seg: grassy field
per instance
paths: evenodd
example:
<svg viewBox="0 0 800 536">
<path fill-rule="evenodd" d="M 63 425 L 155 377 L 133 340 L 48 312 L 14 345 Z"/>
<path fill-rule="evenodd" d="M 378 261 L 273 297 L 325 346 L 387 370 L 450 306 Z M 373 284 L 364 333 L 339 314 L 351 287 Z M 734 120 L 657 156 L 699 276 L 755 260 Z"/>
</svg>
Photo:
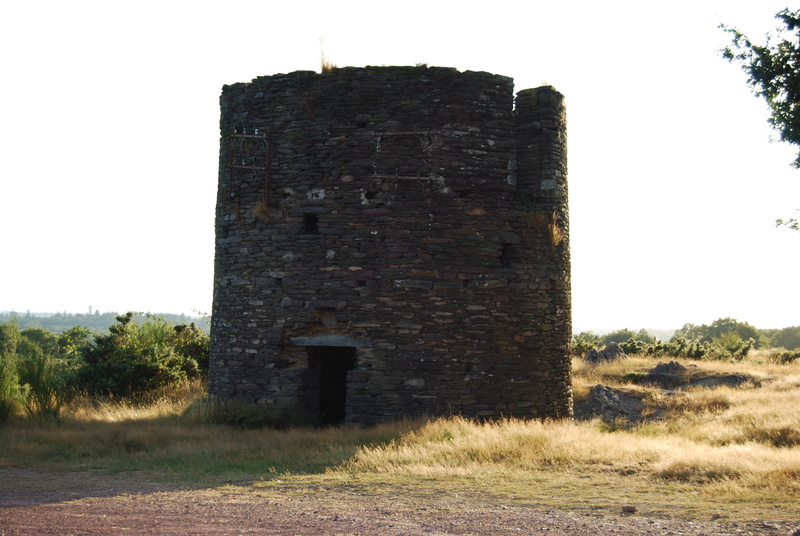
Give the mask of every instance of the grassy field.
<svg viewBox="0 0 800 536">
<path fill-rule="evenodd" d="M 772 519 L 797 520 L 800 490 L 800 363 L 775 364 L 767 353 L 754 352 L 746 361 L 735 363 L 716 361 L 680 362 L 705 372 L 745 374 L 759 380 L 761 387 L 697 389 L 671 394 L 623 382 L 623 378 L 651 369 L 659 360 L 634 358 L 596 366 L 574 361 L 574 390 L 576 401 L 586 397 L 590 388 L 598 383 L 638 391 L 646 403 L 645 415 L 659 416 L 635 427 L 595 420 L 548 422 L 509 420 L 480 424 L 456 417 L 429 421 L 406 421 L 369 428 L 242 428 L 208 423 L 202 385 L 193 385 L 138 404 L 80 401 L 59 422 L 16 418 L 0 429 L 0 468 L 30 468 L 50 472 L 92 471 L 101 473 L 146 472 L 151 478 L 180 487 L 250 486 L 262 492 L 320 492 L 331 488 L 354 489 L 373 494 L 458 495 L 484 501 L 586 511 L 618 510 L 621 504 L 632 504 L 654 516 L 707 519 L 714 514 L 733 520 Z"/>
</svg>

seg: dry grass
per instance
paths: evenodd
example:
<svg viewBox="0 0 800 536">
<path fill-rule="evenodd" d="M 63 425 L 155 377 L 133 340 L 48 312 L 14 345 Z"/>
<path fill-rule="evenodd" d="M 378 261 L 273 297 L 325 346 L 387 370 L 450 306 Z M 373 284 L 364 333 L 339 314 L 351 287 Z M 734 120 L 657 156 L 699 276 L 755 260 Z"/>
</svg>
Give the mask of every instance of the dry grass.
<svg viewBox="0 0 800 536">
<path fill-rule="evenodd" d="M 204 382 L 198 380 L 193 382 L 161 389 L 135 400 L 106 398 L 99 399 L 86 396 L 78 397 L 71 405 L 66 414 L 67 421 L 113 423 L 117 422 L 168 419 L 185 413 L 199 400 L 205 397 L 206 389 Z"/>
<path fill-rule="evenodd" d="M 363 445 L 387 442 L 405 430 L 402 423 L 368 429 L 330 428 L 296 428 L 284 431 L 267 428 L 242 428 L 213 423 L 206 418 L 205 389 L 200 383 L 162 392 L 160 396 L 137 403 L 82 400 L 61 421 L 47 421 L 19 418 L 0 428 L 0 467 L 28 467 L 53 471 L 71 471 L 77 467 L 105 472 L 144 471 L 156 473 L 155 477 L 171 482 L 180 481 L 209 485 L 218 485 L 225 482 L 271 478 L 278 474 L 319 473 L 348 459 Z"/>
<path fill-rule="evenodd" d="M 800 485 L 800 364 L 778 365 L 755 357 L 737 364 L 718 362 L 681 362 L 707 372 L 747 374 L 760 379 L 761 387 L 695 389 L 669 395 L 655 389 L 623 383 L 624 375 L 650 370 L 659 360 L 636 358 L 594 366 L 575 361 L 575 396 L 579 401 L 595 383 L 637 389 L 647 404 L 646 414 L 660 417 L 634 427 L 612 427 L 597 421 L 580 422 L 564 421 L 545 422 L 512 420 L 478 423 L 459 418 L 397 423 L 371 428 L 298 428 L 282 431 L 266 428 L 247 429 L 209 423 L 201 410 L 205 390 L 198 384 L 137 404 L 88 401 L 75 405 L 59 423 L 19 418 L 0 429 L 0 467 L 40 467 L 52 471 L 70 471 L 77 467 L 110 472 L 145 471 L 172 482 L 208 486 L 237 482 L 286 490 L 349 486 L 371 493 L 433 495 L 440 493 L 471 495 L 482 501 L 501 501 L 586 511 L 613 509 L 631 501 L 650 515 L 703 518 L 721 510 L 730 519 L 790 519 L 797 514 Z"/>
<path fill-rule="evenodd" d="M 647 371 L 658 363 L 658 359 L 634 358 L 593 366 L 575 360 L 574 390 L 577 401 L 587 396 L 590 388 L 598 383 L 638 391 L 645 401 L 648 413 L 661 418 L 633 427 L 611 427 L 600 422 L 531 422 L 510 420 L 480 424 L 457 418 L 430 422 L 386 445 L 361 448 L 351 460 L 331 473 L 364 479 L 364 475 L 379 475 L 387 481 L 402 481 L 413 487 L 413 481 L 423 480 L 450 483 L 459 489 L 477 485 L 483 492 L 549 506 L 568 504 L 575 508 L 599 508 L 634 500 L 645 509 L 665 515 L 702 515 L 720 509 L 734 509 L 740 516 L 797 515 L 795 505 L 800 498 L 800 413 L 800 364 L 782 365 L 760 362 L 757 354 L 752 361 L 737 363 L 683 361 L 684 366 L 694 365 L 705 374 L 747 374 L 760 380 L 762 387 L 695 389 L 670 395 L 653 388 L 626 384 L 622 378 L 627 374 Z"/>
<path fill-rule="evenodd" d="M 334 71 L 337 67 L 329 58 L 324 49 L 324 38 L 319 38 L 320 46 L 320 60 L 321 72 L 328 73 Z"/>
</svg>

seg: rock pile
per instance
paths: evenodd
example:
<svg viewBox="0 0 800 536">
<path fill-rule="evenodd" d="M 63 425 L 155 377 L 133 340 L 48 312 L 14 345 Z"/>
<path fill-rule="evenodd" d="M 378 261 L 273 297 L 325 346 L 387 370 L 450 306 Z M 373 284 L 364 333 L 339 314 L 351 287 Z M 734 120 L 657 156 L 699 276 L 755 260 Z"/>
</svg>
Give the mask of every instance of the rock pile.
<svg viewBox="0 0 800 536">
<path fill-rule="evenodd" d="M 624 351 L 617 343 L 612 341 L 608 343 L 603 350 L 591 349 L 584 358 L 585 361 L 592 363 L 597 363 L 615 360 L 625 358 L 627 357 Z"/>
<path fill-rule="evenodd" d="M 636 384 L 651 386 L 663 390 L 666 394 L 677 395 L 680 390 L 694 387 L 707 388 L 714 388 L 722 386 L 733 387 L 749 386 L 760 387 L 760 382 L 755 378 L 740 374 L 722 375 L 716 374 L 706 375 L 695 365 L 684 366 L 676 361 L 660 363 L 635 382 Z M 575 403 L 575 419 L 590 419 L 599 417 L 607 422 L 613 422 L 621 419 L 634 423 L 642 421 L 644 407 L 643 394 L 634 391 L 617 389 L 603 385 L 596 385 L 591 389 L 587 400 Z M 659 410 L 650 414 L 658 419 Z"/>
<path fill-rule="evenodd" d="M 591 389 L 586 409 L 582 418 L 590 418 L 599 417 L 608 422 L 613 422 L 619 418 L 623 418 L 631 422 L 636 422 L 641 420 L 644 404 L 642 400 L 620 390 L 602 385 L 596 385 Z"/>
<path fill-rule="evenodd" d="M 687 369 L 682 365 L 674 360 L 669 363 L 660 363 L 637 382 L 642 385 L 653 385 L 663 389 L 673 389 L 681 385 L 684 381 L 683 375 Z"/>
</svg>

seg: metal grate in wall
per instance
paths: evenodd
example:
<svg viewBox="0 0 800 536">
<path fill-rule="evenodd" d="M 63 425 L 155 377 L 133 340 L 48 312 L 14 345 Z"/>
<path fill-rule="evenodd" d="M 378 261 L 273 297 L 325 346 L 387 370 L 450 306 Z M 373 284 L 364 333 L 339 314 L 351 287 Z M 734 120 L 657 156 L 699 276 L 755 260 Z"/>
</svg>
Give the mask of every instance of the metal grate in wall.
<svg viewBox="0 0 800 536">
<path fill-rule="evenodd" d="M 238 188 L 245 176 L 249 179 L 257 178 L 263 173 L 264 187 L 264 205 L 269 206 L 269 190 L 271 158 L 271 132 L 261 133 L 255 128 L 250 134 L 245 129 L 241 132 L 235 131 L 229 134 L 230 149 L 229 178 L 229 196 L 232 200 L 238 196 Z"/>
</svg>

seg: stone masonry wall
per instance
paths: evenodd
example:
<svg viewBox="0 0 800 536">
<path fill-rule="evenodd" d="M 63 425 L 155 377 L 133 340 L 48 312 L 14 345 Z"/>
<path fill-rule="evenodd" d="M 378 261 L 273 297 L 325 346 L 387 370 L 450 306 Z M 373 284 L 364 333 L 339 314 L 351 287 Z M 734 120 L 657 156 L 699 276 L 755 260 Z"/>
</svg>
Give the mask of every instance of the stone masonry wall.
<svg viewBox="0 0 800 536">
<path fill-rule="evenodd" d="M 216 256 L 209 387 L 213 398 L 251 402 L 333 422 L 375 423 L 403 416 L 457 414 L 482 418 L 509 416 L 535 418 L 571 416 L 572 409 L 569 346 L 571 327 L 565 116 L 562 96 L 549 86 L 519 92 L 514 110 L 513 80 L 504 76 L 426 67 L 370 67 L 274 75 L 224 87 L 221 98 L 221 143 L 216 225 Z"/>
</svg>

